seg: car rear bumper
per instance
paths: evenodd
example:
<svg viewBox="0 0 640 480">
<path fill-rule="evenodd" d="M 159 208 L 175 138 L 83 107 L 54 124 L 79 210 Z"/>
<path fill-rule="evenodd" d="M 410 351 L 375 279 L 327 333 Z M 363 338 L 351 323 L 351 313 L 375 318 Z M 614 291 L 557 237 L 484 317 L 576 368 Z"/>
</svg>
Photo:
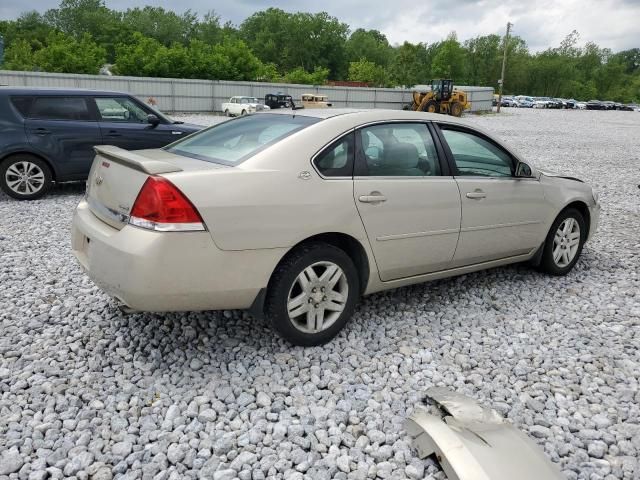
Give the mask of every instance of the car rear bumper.
<svg viewBox="0 0 640 480">
<path fill-rule="evenodd" d="M 286 249 L 274 249 L 231 251 L 224 251 L 217 248 L 208 232 L 155 232 L 128 225 L 120 230 L 114 228 L 101 221 L 90 211 L 88 203 L 83 200 L 78 206 L 74 215 L 72 231 L 72 250 L 83 268 L 94 282 L 105 291 L 131 309 L 145 311 L 170 311 L 240 309 L 249 308 L 261 289 L 266 287 L 271 274 Z"/>
</svg>

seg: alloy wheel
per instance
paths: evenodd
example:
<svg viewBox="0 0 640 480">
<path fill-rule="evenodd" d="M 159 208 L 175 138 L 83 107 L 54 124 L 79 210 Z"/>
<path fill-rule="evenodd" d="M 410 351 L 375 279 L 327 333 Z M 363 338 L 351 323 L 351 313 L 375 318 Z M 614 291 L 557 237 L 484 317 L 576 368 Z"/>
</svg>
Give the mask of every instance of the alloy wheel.
<svg viewBox="0 0 640 480">
<path fill-rule="evenodd" d="M 12 164 L 7 169 L 5 173 L 5 181 L 7 186 L 14 192 L 21 195 L 30 195 L 39 192 L 43 187 L 45 183 L 45 175 L 41 168 L 36 164 L 28 161 L 21 161 Z"/>
<path fill-rule="evenodd" d="M 568 217 L 560 224 L 554 237 L 552 253 L 554 262 L 558 267 L 563 268 L 567 267 L 574 259 L 578 251 L 580 244 L 581 235 L 579 222 L 572 217 Z"/>
<path fill-rule="evenodd" d="M 346 305 L 349 293 L 348 281 L 344 271 L 335 263 L 328 261 L 321 261 L 312 264 L 303 270 L 296 278 L 289 291 L 286 308 L 289 318 L 296 329 L 306 333 L 316 333 L 321 332 L 329 328 L 338 320 Z"/>
</svg>

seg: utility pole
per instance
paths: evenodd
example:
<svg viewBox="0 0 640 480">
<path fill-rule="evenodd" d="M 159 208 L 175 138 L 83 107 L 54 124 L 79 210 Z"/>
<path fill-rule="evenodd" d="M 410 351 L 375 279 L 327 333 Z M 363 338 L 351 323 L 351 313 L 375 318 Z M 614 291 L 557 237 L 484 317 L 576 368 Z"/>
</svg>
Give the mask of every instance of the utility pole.
<svg viewBox="0 0 640 480">
<path fill-rule="evenodd" d="M 501 77 L 499 81 L 499 96 L 497 106 L 497 113 L 500 112 L 504 81 L 508 45 L 510 30 L 513 25 L 509 21 L 507 24 L 506 33 L 504 41 L 504 47 Z"/>
</svg>

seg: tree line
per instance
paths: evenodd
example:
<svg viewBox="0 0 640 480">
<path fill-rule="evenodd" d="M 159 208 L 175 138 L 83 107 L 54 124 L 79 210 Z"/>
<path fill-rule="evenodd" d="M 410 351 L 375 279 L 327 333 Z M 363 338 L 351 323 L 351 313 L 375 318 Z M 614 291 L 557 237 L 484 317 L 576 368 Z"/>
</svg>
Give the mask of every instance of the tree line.
<svg viewBox="0 0 640 480">
<path fill-rule="evenodd" d="M 457 85 L 497 86 L 505 39 L 499 35 L 486 35 L 460 41 L 454 32 L 440 42 L 390 44 L 385 35 L 376 30 L 355 29 L 326 13 L 287 12 L 276 8 L 256 12 L 237 26 L 223 20 L 212 11 L 201 16 L 191 11 L 180 14 L 158 7 L 130 8 L 123 12 L 108 8 L 102 0 L 62 0 L 58 7 L 42 14 L 35 11 L 25 12 L 17 20 L 0 20 L 0 32 L 6 43 L 3 69 L 94 74 L 105 64 L 112 64 L 111 72 L 122 75 L 229 80 L 279 81 L 288 83 L 323 84 L 329 80 L 351 80 L 381 87 L 410 86 L 427 83 L 433 78 L 453 78 Z M 530 52 L 525 41 L 517 36 L 509 38 L 505 93 L 572 98 L 583 100 L 595 98 L 625 102 L 640 101 L 640 47 L 615 53 L 590 42 L 579 48 L 579 34 L 573 30 L 559 45 L 540 52 Z"/>
</svg>

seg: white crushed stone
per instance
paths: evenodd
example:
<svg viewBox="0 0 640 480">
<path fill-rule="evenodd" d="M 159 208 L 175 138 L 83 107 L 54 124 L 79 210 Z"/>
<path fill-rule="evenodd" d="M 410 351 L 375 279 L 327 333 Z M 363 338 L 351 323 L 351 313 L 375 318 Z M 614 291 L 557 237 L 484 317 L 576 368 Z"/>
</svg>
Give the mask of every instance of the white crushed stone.
<svg viewBox="0 0 640 480">
<path fill-rule="evenodd" d="M 328 346 L 304 349 L 290 347 L 273 334 L 267 325 L 243 312 L 121 315 L 114 303 L 85 276 L 70 252 L 71 213 L 82 196 L 83 185 L 60 185 L 45 199 L 20 203 L 0 194 L 0 480 L 33 478 L 154 479 L 195 478 L 288 479 L 445 478 L 434 462 L 417 460 L 401 424 L 430 385 L 445 386 L 469 395 L 496 409 L 531 436 L 562 469 L 569 480 L 640 479 L 640 324 L 640 116 L 635 112 L 607 112 L 504 109 L 505 114 L 469 117 L 469 121 L 498 135 L 539 165 L 584 179 L 599 189 L 603 210 L 600 230 L 569 277 L 557 278 L 539 274 L 525 266 L 512 266 L 373 295 L 362 301 L 348 327 Z M 204 125 L 222 118 L 180 114 L 179 119 Z"/>
</svg>

